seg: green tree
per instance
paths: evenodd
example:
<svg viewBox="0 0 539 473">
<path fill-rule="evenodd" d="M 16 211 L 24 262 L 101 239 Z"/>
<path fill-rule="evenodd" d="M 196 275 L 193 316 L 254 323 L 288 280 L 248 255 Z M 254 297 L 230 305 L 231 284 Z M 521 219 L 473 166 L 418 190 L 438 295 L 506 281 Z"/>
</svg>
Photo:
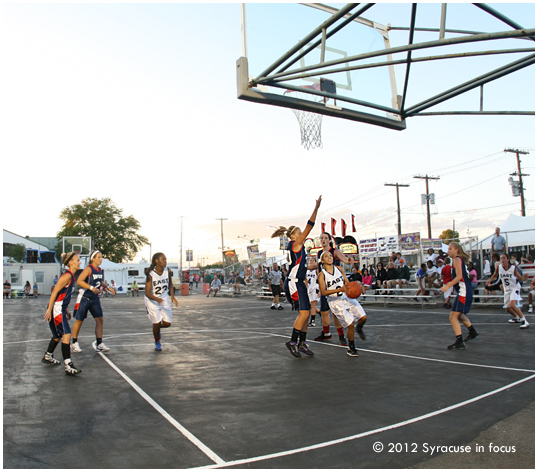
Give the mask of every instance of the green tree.
<svg viewBox="0 0 539 473">
<path fill-rule="evenodd" d="M 459 242 L 459 233 L 458 231 L 454 231 L 451 229 L 446 229 L 440 234 L 439 238 L 441 238 L 442 239 L 444 244 L 448 244 L 452 242 L 452 241 L 457 242 Z"/>
<path fill-rule="evenodd" d="M 25 261 L 26 253 L 26 246 L 23 244 L 13 244 L 9 250 L 8 256 L 12 258 L 16 262 L 20 263 Z"/>
<path fill-rule="evenodd" d="M 149 239 L 137 233 L 141 224 L 132 216 L 124 216 L 121 210 L 114 204 L 110 198 L 99 199 L 93 198 L 87 198 L 80 203 L 63 209 L 59 217 L 65 222 L 56 236 L 60 239 L 65 236 L 91 236 L 93 248 L 100 250 L 105 258 L 117 263 L 133 259 L 143 246 L 149 244 Z"/>
</svg>

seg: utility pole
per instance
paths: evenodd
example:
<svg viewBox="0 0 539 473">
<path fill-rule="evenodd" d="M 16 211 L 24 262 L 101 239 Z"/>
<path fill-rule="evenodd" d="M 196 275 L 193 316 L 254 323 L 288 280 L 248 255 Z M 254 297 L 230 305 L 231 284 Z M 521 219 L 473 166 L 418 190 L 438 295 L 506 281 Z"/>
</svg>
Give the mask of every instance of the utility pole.
<svg viewBox="0 0 539 473">
<path fill-rule="evenodd" d="M 417 175 L 412 177 L 419 179 L 425 179 L 426 183 L 426 200 L 427 212 L 428 234 L 428 239 L 432 238 L 431 230 L 430 207 L 429 181 L 430 180 L 440 180 L 439 176 L 435 177 L 426 175 L 425 176 Z"/>
<path fill-rule="evenodd" d="M 401 221 L 400 204 L 399 191 L 399 187 L 408 187 L 410 186 L 406 184 L 392 183 L 385 183 L 384 186 L 391 186 L 396 187 L 397 203 L 398 226 L 398 235 L 402 235 L 401 226 Z"/>
<path fill-rule="evenodd" d="M 183 216 L 180 216 L 181 222 L 180 244 L 180 263 L 179 274 L 180 284 L 182 283 L 183 273 L 183 267 L 182 269 L 183 263 Z"/>
<path fill-rule="evenodd" d="M 224 250 L 224 240 L 223 225 L 223 221 L 228 219 L 226 218 L 218 218 L 215 220 L 220 220 L 221 222 L 221 238 L 222 244 L 221 248 L 222 252 L 222 256 L 223 274 L 226 281 L 225 263 Z"/>
<path fill-rule="evenodd" d="M 522 176 L 529 176 L 529 174 L 522 174 L 521 169 L 520 154 L 526 155 L 530 152 L 520 150 L 510 149 L 505 149 L 504 152 L 508 152 L 515 153 L 517 158 L 517 165 L 518 173 L 512 173 L 511 176 L 515 176 L 515 175 L 519 177 L 519 185 L 521 204 L 521 216 L 525 216 L 525 208 L 524 189 L 523 185 Z"/>
</svg>

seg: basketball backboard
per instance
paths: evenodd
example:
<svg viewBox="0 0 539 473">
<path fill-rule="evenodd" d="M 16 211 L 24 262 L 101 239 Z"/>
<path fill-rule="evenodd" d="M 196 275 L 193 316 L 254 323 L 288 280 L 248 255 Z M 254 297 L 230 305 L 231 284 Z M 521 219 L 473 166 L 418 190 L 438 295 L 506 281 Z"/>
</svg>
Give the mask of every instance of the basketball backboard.
<svg viewBox="0 0 539 473">
<path fill-rule="evenodd" d="M 506 95 L 516 90 L 491 88 L 489 108 L 485 107 L 483 86 L 534 64 L 534 18 L 525 16 L 516 21 L 509 18 L 511 4 L 496 5 L 500 12 L 484 4 L 328 4 L 251 3 L 242 5 L 242 55 L 237 62 L 237 92 L 240 99 L 306 111 L 373 124 L 396 130 L 405 130 L 407 118 L 422 115 L 447 114 L 496 114 L 533 115 L 533 103 L 527 111 L 518 100 L 511 110 L 499 110 L 506 105 Z M 519 89 L 525 81 L 533 97 L 533 66 L 530 74 L 516 82 Z M 308 88 L 312 98 L 300 99 L 285 92 L 304 91 Z M 335 83 L 335 93 L 320 86 L 324 78 Z M 441 110 L 440 105 L 452 100 L 450 110 Z M 458 100 L 473 90 L 476 97 Z"/>
<path fill-rule="evenodd" d="M 92 250 L 92 244 L 91 237 L 85 236 L 63 236 L 62 239 L 62 253 L 68 253 L 72 251 L 76 252 L 81 258 L 86 257 L 90 255 Z"/>
</svg>

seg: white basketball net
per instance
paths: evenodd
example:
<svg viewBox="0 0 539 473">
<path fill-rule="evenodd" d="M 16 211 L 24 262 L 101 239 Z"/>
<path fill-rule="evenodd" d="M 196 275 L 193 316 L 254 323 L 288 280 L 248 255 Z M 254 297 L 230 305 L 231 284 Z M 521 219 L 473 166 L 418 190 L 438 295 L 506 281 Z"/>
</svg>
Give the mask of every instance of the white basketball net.
<svg viewBox="0 0 539 473">
<path fill-rule="evenodd" d="M 300 126 L 301 140 L 302 145 L 306 150 L 323 147 L 321 136 L 322 116 L 321 114 L 294 109 L 292 110 L 297 119 Z M 284 93 L 304 100 L 313 100 L 313 97 L 317 97 L 311 94 L 288 90 Z M 318 84 L 311 86 L 304 86 L 307 88 L 319 88 Z"/>
</svg>

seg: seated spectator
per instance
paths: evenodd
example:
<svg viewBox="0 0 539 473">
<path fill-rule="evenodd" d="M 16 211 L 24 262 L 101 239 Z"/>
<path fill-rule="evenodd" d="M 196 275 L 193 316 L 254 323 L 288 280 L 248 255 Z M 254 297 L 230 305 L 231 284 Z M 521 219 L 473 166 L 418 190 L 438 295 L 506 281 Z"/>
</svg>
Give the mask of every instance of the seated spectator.
<svg viewBox="0 0 539 473">
<path fill-rule="evenodd" d="M 133 298 L 136 291 L 136 293 L 138 298 L 140 290 L 137 282 L 135 280 L 132 284 L 131 289 L 131 294 Z"/>
<path fill-rule="evenodd" d="M 402 289 L 403 286 L 408 284 L 410 279 L 410 269 L 407 265 L 405 260 L 403 266 L 398 268 L 397 271 L 397 287 L 401 289 Z"/>
<path fill-rule="evenodd" d="M 11 298 L 11 285 L 7 279 L 6 280 L 4 284 L 3 295 L 4 298 Z"/>
<path fill-rule="evenodd" d="M 27 281 L 24 287 L 24 289 L 25 297 L 29 297 L 31 293 L 32 289 L 29 281 Z"/>
<path fill-rule="evenodd" d="M 375 278 L 374 283 L 375 289 L 380 289 L 384 287 L 384 283 L 387 279 L 387 272 L 382 263 L 378 263 L 377 265 L 377 269 Z"/>
<path fill-rule="evenodd" d="M 397 257 L 396 262 L 396 266 L 398 270 L 399 266 L 401 268 L 406 264 L 406 260 L 399 251 L 396 254 Z"/>
<path fill-rule="evenodd" d="M 428 251 L 427 258 L 426 256 L 425 263 L 429 262 L 427 261 L 432 261 L 433 265 L 436 261 L 437 257 L 434 253 L 434 252 L 433 248 L 429 248 Z"/>
<path fill-rule="evenodd" d="M 437 269 L 434 265 L 432 260 L 428 260 L 427 263 L 427 268 L 425 276 L 425 287 L 427 288 L 431 288 L 433 287 L 438 288 L 442 286 L 438 284 L 438 273 Z"/>
<path fill-rule="evenodd" d="M 388 264 L 387 271 L 387 278 L 385 282 L 384 280 L 384 287 L 388 289 L 391 289 L 397 286 L 398 280 L 398 276 L 397 269 L 392 261 Z"/>
<path fill-rule="evenodd" d="M 477 289 L 478 283 L 477 273 L 472 262 L 469 262 L 467 266 L 471 285 L 473 290 Z"/>
<path fill-rule="evenodd" d="M 220 279 L 217 276 L 217 274 L 214 274 L 214 277 L 211 284 L 209 292 L 207 296 L 208 298 L 213 291 L 214 294 L 214 298 L 220 289 L 222 284 Z"/>
<path fill-rule="evenodd" d="M 363 278 L 361 274 L 359 272 L 356 266 L 354 265 L 352 268 L 352 272 L 349 277 L 348 276 L 349 281 L 357 281 L 361 283 Z"/>
<path fill-rule="evenodd" d="M 38 297 L 39 292 L 39 288 L 37 283 L 36 281 L 33 287 L 33 297 L 36 298 Z"/>
<path fill-rule="evenodd" d="M 371 289 L 373 283 L 372 278 L 373 277 L 369 274 L 362 276 L 362 283 L 366 290 L 367 289 Z"/>
<path fill-rule="evenodd" d="M 443 265 L 445 260 L 445 259 L 447 256 L 448 255 L 444 253 L 443 250 L 440 249 L 438 252 L 437 259 L 437 261 L 441 261 Z"/>
<path fill-rule="evenodd" d="M 426 276 L 427 269 L 427 265 L 423 262 L 420 267 L 416 273 L 416 281 L 418 285 L 418 289 L 415 295 L 414 301 L 418 302 L 420 301 L 416 298 L 420 294 L 424 296 L 428 295 L 428 293 L 425 289 L 425 284 L 424 280 Z"/>
</svg>

